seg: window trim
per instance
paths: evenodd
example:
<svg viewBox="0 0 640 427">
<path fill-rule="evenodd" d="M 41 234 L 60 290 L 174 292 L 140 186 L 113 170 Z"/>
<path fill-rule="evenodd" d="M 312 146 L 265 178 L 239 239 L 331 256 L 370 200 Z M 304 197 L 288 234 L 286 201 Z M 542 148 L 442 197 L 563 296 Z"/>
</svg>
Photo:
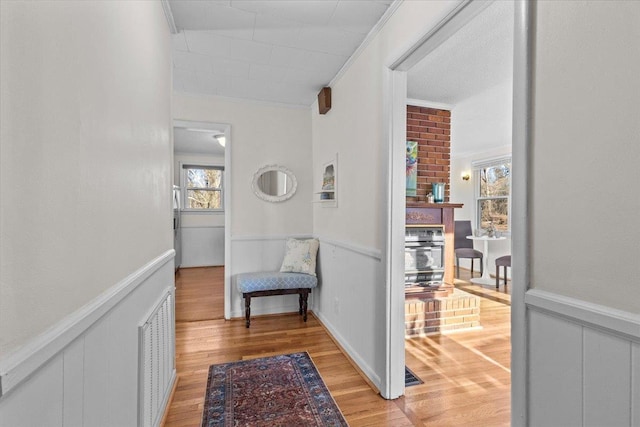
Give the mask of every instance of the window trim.
<svg viewBox="0 0 640 427">
<path fill-rule="evenodd" d="M 210 163 L 194 162 L 184 163 L 180 162 L 180 182 L 182 205 L 181 212 L 200 214 L 219 214 L 225 212 L 224 196 L 225 190 L 225 169 L 224 165 L 214 164 Z M 199 169 L 220 170 L 222 174 L 220 186 L 215 189 L 206 187 L 204 188 L 199 187 L 187 188 L 187 178 L 186 174 L 188 169 Z M 198 208 L 188 208 L 188 190 L 215 191 L 219 191 L 220 195 L 221 207 L 212 209 Z"/>
<path fill-rule="evenodd" d="M 512 182 L 513 170 L 512 158 L 510 155 L 486 159 L 473 162 L 472 163 L 473 172 L 475 181 L 474 192 L 475 228 L 481 231 L 480 202 L 487 200 L 507 200 L 508 214 L 507 222 L 508 226 L 506 231 L 501 231 L 502 235 L 507 237 L 511 236 L 512 226 L 512 206 L 511 202 L 512 198 Z M 499 165 L 504 163 L 509 163 L 511 168 L 509 175 L 509 194 L 505 196 L 493 196 L 489 197 L 480 195 L 481 170 L 490 167 Z"/>
</svg>

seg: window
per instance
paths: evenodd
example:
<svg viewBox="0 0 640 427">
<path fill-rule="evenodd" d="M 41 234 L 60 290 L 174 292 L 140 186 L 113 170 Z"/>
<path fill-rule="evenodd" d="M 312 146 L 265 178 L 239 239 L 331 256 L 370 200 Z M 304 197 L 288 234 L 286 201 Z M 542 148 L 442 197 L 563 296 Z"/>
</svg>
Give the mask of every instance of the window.
<svg viewBox="0 0 640 427">
<path fill-rule="evenodd" d="M 184 209 L 189 210 L 214 211 L 223 211 L 223 182 L 224 168 L 219 166 L 189 165 L 183 165 L 182 168 L 183 195 Z"/>
<path fill-rule="evenodd" d="M 487 229 L 492 223 L 496 230 L 505 233 L 510 233 L 510 208 L 511 186 L 511 158 L 503 158 L 480 162 L 473 163 L 476 179 L 476 227 L 479 229 Z"/>
</svg>

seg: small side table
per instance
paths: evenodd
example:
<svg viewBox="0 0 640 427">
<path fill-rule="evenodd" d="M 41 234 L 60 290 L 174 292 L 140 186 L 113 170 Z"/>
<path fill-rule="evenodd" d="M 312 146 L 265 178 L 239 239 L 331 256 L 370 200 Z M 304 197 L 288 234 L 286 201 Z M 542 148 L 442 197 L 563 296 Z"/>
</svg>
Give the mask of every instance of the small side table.
<svg viewBox="0 0 640 427">
<path fill-rule="evenodd" d="M 471 282 L 475 284 L 490 286 L 495 286 L 495 281 L 491 279 L 488 267 L 489 251 L 489 241 L 495 241 L 506 240 L 506 237 L 499 237 L 477 236 L 466 236 L 466 238 L 471 240 L 484 242 L 483 255 L 483 273 L 481 277 L 477 278 L 471 278 Z"/>
</svg>

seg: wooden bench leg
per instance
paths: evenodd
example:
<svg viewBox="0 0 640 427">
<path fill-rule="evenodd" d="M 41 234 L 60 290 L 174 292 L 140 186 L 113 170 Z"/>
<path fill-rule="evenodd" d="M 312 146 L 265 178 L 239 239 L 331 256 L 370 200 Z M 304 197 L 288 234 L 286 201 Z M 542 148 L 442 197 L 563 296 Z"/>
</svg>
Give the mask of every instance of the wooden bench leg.
<svg viewBox="0 0 640 427">
<path fill-rule="evenodd" d="M 246 294 L 243 294 L 245 302 L 245 310 L 246 328 L 250 328 L 250 311 L 251 297 L 249 294 L 245 293 Z"/>
<path fill-rule="evenodd" d="M 303 292 L 300 292 L 299 297 L 299 315 L 303 315 Z"/>
<path fill-rule="evenodd" d="M 309 289 L 305 289 L 301 291 L 300 296 L 302 307 L 301 309 L 303 317 L 304 322 L 308 321 L 307 320 L 307 316 L 308 300 Z"/>
</svg>

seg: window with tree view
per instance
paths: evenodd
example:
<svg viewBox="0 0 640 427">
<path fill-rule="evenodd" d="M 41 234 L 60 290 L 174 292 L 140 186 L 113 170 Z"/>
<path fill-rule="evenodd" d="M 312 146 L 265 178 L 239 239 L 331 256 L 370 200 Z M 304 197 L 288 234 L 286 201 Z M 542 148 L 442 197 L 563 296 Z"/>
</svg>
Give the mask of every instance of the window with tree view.
<svg viewBox="0 0 640 427">
<path fill-rule="evenodd" d="M 187 166 L 183 166 L 184 180 L 184 195 L 185 201 L 184 206 L 187 209 L 200 210 L 214 210 L 219 211 L 223 210 L 223 168 L 212 166 Z"/>
<path fill-rule="evenodd" d="M 476 165 L 477 187 L 476 186 L 477 202 L 477 227 L 481 229 L 487 229 L 492 223 L 496 230 L 503 232 L 510 232 L 510 207 L 511 185 L 511 159 L 503 159 L 492 162 L 485 162 L 481 165 Z"/>
</svg>

